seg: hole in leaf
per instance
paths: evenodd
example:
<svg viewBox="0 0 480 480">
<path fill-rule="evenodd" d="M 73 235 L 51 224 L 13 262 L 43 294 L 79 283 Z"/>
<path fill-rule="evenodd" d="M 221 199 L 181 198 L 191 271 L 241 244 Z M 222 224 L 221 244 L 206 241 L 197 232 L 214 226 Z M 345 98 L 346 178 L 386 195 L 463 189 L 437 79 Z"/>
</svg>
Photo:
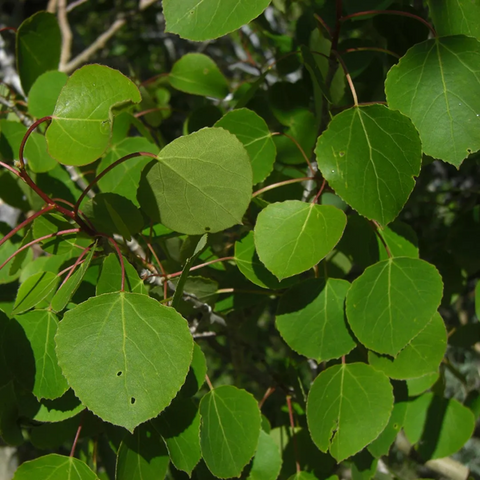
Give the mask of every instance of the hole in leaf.
<svg viewBox="0 0 480 480">
<path fill-rule="evenodd" d="M 209 227 L 205 227 L 205 231 L 209 231 L 212 229 Z"/>
<path fill-rule="evenodd" d="M 130 399 L 132 405 L 135 404 L 136 400 L 134 397 L 131 397 L 131 401 Z"/>
<path fill-rule="evenodd" d="M 467 148 L 467 153 L 470 154 L 472 153 L 472 150 L 469 148 Z"/>
<path fill-rule="evenodd" d="M 120 376 L 124 373 L 121 371 L 120 371 L 118 373 L 117 371 L 117 376 L 121 377 Z"/>
<path fill-rule="evenodd" d="M 339 154 L 340 157 L 342 157 L 346 154 L 345 153 L 344 151 L 340 151 Z"/>
</svg>

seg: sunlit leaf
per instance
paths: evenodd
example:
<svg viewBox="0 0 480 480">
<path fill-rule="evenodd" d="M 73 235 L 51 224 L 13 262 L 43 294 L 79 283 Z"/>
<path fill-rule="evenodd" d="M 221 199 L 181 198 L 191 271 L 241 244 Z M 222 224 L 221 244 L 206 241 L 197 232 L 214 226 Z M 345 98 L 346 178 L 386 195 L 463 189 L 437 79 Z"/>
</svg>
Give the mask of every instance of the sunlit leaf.
<svg viewBox="0 0 480 480">
<path fill-rule="evenodd" d="M 397 257 L 379 262 L 365 270 L 363 274 L 354 281 L 347 295 L 346 306 L 347 318 L 353 332 L 360 342 L 373 351 L 394 356 L 412 340 L 429 322 L 440 304 L 443 288 L 442 279 L 434 266 L 422 260 L 404 257 Z"/>
<path fill-rule="evenodd" d="M 131 430 L 136 426 L 157 415 L 169 404 L 184 382 L 191 362 L 193 346 L 191 335 L 185 320 L 171 308 L 163 306 L 147 296 L 133 293 L 113 293 L 91 298 L 66 313 L 59 327 L 56 339 L 59 363 L 66 378 L 80 400 L 94 413 L 107 421 Z"/>
<path fill-rule="evenodd" d="M 15 315 L 26 311 L 36 306 L 50 294 L 54 291 L 58 284 L 60 279 L 57 275 L 51 272 L 45 272 L 43 273 L 38 273 L 29 277 L 20 287 L 15 302 L 13 313 Z"/>
<path fill-rule="evenodd" d="M 423 151 L 430 156 L 444 160 L 458 167 L 469 154 L 480 149 L 480 138 L 477 133 L 480 126 L 480 81 L 478 75 L 480 68 L 480 42 L 473 37 L 455 36 L 431 39 L 416 45 L 389 71 L 385 85 L 388 104 L 391 108 L 399 110 L 411 119 L 420 133 Z"/>
<path fill-rule="evenodd" d="M 392 388 L 387 378 L 383 373 L 375 371 L 372 367 L 361 363 L 336 365 L 325 370 L 317 377 L 312 386 L 309 394 L 307 406 L 307 419 L 310 432 L 315 443 L 322 452 L 329 450 L 331 455 L 339 462 L 358 452 L 375 439 L 387 425 L 393 406 L 393 399 Z"/>
<path fill-rule="evenodd" d="M 111 293 L 120 291 L 121 287 L 121 283 L 122 271 L 118 257 L 116 254 L 112 253 L 106 257 L 103 263 L 101 273 L 96 286 L 96 294 L 99 295 L 106 293 Z M 147 290 L 134 267 L 124 258 L 125 278 L 125 290 L 129 292 L 147 294 Z"/>
<path fill-rule="evenodd" d="M 111 128 L 113 120 L 112 107 L 129 102 L 137 103 L 141 101 L 140 93 L 134 83 L 118 71 L 99 65 L 87 65 L 75 71 L 69 79 L 61 92 L 52 115 L 53 119 L 46 133 L 49 152 L 58 162 L 67 165 L 85 165 L 93 162 L 105 152 L 111 136 Z"/>
<path fill-rule="evenodd" d="M 259 214 L 255 228 L 255 244 L 258 255 L 263 264 L 280 280 L 310 269 L 326 256 L 334 247 L 342 236 L 346 223 L 346 215 L 336 207 L 319 205 L 297 201 L 286 201 L 281 203 L 271 204 Z"/>
<path fill-rule="evenodd" d="M 30 114 L 36 118 L 40 118 L 52 115 L 61 90 L 67 82 L 68 77 L 65 73 L 57 71 L 48 71 L 38 77 L 30 90 L 28 97 L 28 109 Z"/>
<path fill-rule="evenodd" d="M 429 10 L 429 14 L 432 19 L 436 31 L 439 36 L 445 36 L 462 34 L 468 36 L 475 37 L 480 40 L 480 25 L 477 20 L 480 15 L 480 3 L 475 0 L 428 0 Z"/>
<path fill-rule="evenodd" d="M 251 198 L 252 186 L 252 172 L 249 157 L 241 142 L 233 135 L 221 128 L 206 128 L 189 135 L 178 138 L 164 148 L 158 156 L 158 161 L 154 161 L 146 167 L 137 196 L 141 206 L 150 217 L 175 231 L 192 235 L 199 235 L 207 232 L 214 233 L 240 223 Z"/>
<path fill-rule="evenodd" d="M 280 472 L 282 464 L 282 458 L 278 447 L 272 437 L 262 430 L 259 437 L 258 445 L 249 475 L 247 480 L 276 480 Z"/>
<path fill-rule="evenodd" d="M 324 177 L 337 194 L 362 215 L 386 225 L 394 219 L 402 209 L 415 185 L 414 176 L 419 175 L 421 163 L 421 146 L 418 134 L 411 121 L 406 117 L 381 105 L 351 108 L 335 116 L 329 124 L 328 129 L 319 137 L 315 151 L 319 167 Z"/>
</svg>

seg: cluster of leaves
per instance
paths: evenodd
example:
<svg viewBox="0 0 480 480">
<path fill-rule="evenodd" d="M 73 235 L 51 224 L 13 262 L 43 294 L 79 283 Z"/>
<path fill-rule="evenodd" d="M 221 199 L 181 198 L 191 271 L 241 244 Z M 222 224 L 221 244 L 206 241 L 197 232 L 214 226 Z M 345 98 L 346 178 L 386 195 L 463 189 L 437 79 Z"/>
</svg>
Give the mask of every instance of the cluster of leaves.
<svg viewBox="0 0 480 480">
<path fill-rule="evenodd" d="M 34 449 L 51 451 L 19 466 L 14 480 L 44 478 L 75 479 L 226 478 L 319 480 L 336 478 L 341 463 L 351 465 L 353 478 L 372 479 L 379 458 L 387 454 L 401 428 L 424 462 L 456 453 L 473 434 L 479 402 L 473 391 L 465 404 L 444 395 L 442 362 L 447 348 L 447 328 L 440 312 L 451 316 L 453 300 L 468 297 L 480 268 L 477 251 L 480 229 L 478 206 L 444 220 L 453 233 L 439 245 L 441 256 L 419 248 L 415 230 L 397 217 L 418 207 L 406 205 L 419 177 L 437 158 L 456 167 L 480 149 L 480 33 L 475 18 L 480 8 L 465 1 L 458 16 L 445 16 L 444 2 L 429 1 L 431 22 L 411 6 L 367 1 L 305 6 L 277 0 L 269 10 L 281 20 L 294 19 L 295 39 L 275 31 L 263 15 L 252 23 L 259 49 L 245 55 L 258 77 L 240 84 L 228 79 L 212 58 L 203 53 L 186 53 L 167 71 L 143 82 L 131 80 L 118 71 L 98 64 L 82 66 L 70 76 L 58 71 L 62 38 L 55 16 L 41 11 L 26 20 L 16 32 L 17 64 L 26 102 L 16 99 L 0 121 L 0 198 L 26 215 L 13 231 L 1 224 L 0 257 L 0 435 L 8 445 L 30 442 Z M 240 28 L 263 13 L 270 0 L 238 0 L 234 9 L 229 2 L 163 0 L 167 31 L 193 41 L 211 40 L 230 33 L 236 46 L 245 45 Z M 167 144 L 162 132 L 165 124 L 178 122 L 178 105 L 191 108 L 180 135 Z M 275 61 L 260 69 L 262 48 L 275 52 Z M 465 324 L 469 331 L 478 336 L 478 323 Z"/>
</svg>

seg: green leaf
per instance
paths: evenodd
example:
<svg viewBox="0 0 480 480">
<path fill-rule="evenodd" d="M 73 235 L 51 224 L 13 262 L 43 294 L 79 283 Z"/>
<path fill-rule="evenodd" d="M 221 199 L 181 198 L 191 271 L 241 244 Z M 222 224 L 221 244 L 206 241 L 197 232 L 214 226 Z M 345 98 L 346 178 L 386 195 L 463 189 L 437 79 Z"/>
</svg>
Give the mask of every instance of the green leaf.
<svg viewBox="0 0 480 480">
<path fill-rule="evenodd" d="M 239 476 L 256 451 L 261 425 L 261 418 L 259 409 L 256 401 L 252 395 L 245 391 L 232 386 L 221 386 L 211 391 L 201 399 L 200 412 L 202 419 L 200 440 L 204 460 L 212 474 L 220 478 L 227 478 Z"/>
<path fill-rule="evenodd" d="M 106 293 L 111 293 L 120 291 L 121 287 L 121 278 L 122 272 L 119 260 L 117 254 L 112 253 L 106 257 L 103 263 L 101 273 L 96 288 L 96 296 Z M 147 290 L 134 267 L 124 258 L 125 278 L 125 290 L 128 292 L 146 294 Z"/>
<path fill-rule="evenodd" d="M 183 38 L 196 41 L 202 41 L 217 38 L 238 29 L 260 15 L 269 5 L 270 0 L 239 0 L 234 3 L 226 2 L 219 3 L 215 0 L 164 0 L 163 6 L 166 23 L 166 31 L 177 34 Z"/>
<path fill-rule="evenodd" d="M 458 167 L 469 154 L 480 149 L 480 139 L 478 135 L 480 124 L 480 83 L 477 72 L 480 68 L 480 43 L 476 39 L 459 35 L 450 37 L 431 39 L 416 45 L 389 71 L 385 84 L 386 95 L 389 106 L 400 111 L 411 118 L 420 134 L 424 153 L 435 158 L 439 158 Z"/>
<path fill-rule="evenodd" d="M 98 181 L 98 185 L 103 192 L 115 193 L 128 199 L 138 206 L 136 195 L 140 180 L 142 170 L 151 160 L 151 158 L 138 156 L 119 164 Z M 124 139 L 112 147 L 101 161 L 97 169 L 97 174 L 99 174 L 116 161 L 129 154 L 137 152 L 148 152 L 154 154 L 158 153 L 158 147 L 143 137 L 133 137 Z"/>
<path fill-rule="evenodd" d="M 276 480 L 279 476 L 282 464 L 282 458 L 278 447 L 272 437 L 262 430 L 259 437 L 258 445 L 252 464 L 248 480 Z"/>
<path fill-rule="evenodd" d="M 17 294 L 12 314 L 14 315 L 25 312 L 39 304 L 43 300 L 51 293 L 55 290 L 60 279 L 55 273 L 49 272 L 40 272 L 29 277 L 26 281 L 22 283 Z"/>
<path fill-rule="evenodd" d="M 346 305 L 347 319 L 357 339 L 368 348 L 379 353 L 384 353 L 394 356 L 412 340 L 431 320 L 441 301 L 443 286 L 441 277 L 434 266 L 422 260 L 404 257 L 398 257 L 379 262 L 365 270 L 363 274 L 354 281 L 347 295 Z"/>
<path fill-rule="evenodd" d="M 414 177 L 420 173 L 421 159 L 421 146 L 418 133 L 410 120 L 404 116 L 381 105 L 351 108 L 335 116 L 324 133 L 319 137 L 315 151 L 319 167 L 324 177 L 337 194 L 362 215 L 386 225 L 394 219 L 403 208 L 415 184 Z"/>
<path fill-rule="evenodd" d="M 445 353 L 447 345 L 447 333 L 443 320 L 439 314 L 435 313 L 433 317 L 424 329 L 394 358 L 379 355 L 373 352 L 369 352 L 368 356 L 369 362 L 375 369 L 382 371 L 391 378 L 398 379 L 405 379 L 419 377 L 428 373 L 433 373 L 437 371 Z"/>
<path fill-rule="evenodd" d="M 404 424 L 404 432 L 411 443 L 418 444 L 416 448 L 421 457 L 425 460 L 448 457 L 458 451 L 472 435 L 475 427 L 475 417 L 471 411 L 454 399 L 447 399 L 437 396 L 432 393 L 427 393 L 409 402 Z"/>
<path fill-rule="evenodd" d="M 196 95 L 204 96 L 222 99 L 228 95 L 229 89 L 227 81 L 213 60 L 209 57 L 203 54 L 195 53 L 191 53 L 183 56 L 175 63 L 168 78 L 172 87 L 180 91 Z"/>
<path fill-rule="evenodd" d="M 98 230 L 110 236 L 114 234 L 119 234 L 124 237 L 127 241 L 131 240 L 131 236 L 141 231 L 144 225 L 144 221 L 140 212 L 131 201 L 117 194 L 111 193 L 100 193 L 85 203 L 82 207 L 84 213 Z"/>
<path fill-rule="evenodd" d="M 468 36 L 475 37 L 480 41 L 480 25 L 477 20 L 480 16 L 480 3 L 476 0 L 428 0 L 429 10 L 429 14 L 432 19 L 434 26 L 439 37 L 462 34 Z"/>
<path fill-rule="evenodd" d="M 236 136 L 242 143 L 248 152 L 252 166 L 253 174 L 253 185 L 262 182 L 272 171 L 276 156 L 276 148 L 267 124 L 264 119 L 251 110 L 244 108 L 243 109 L 233 110 L 229 112 L 216 122 L 215 127 L 220 127 L 225 129 Z"/>
<path fill-rule="evenodd" d="M 348 281 L 337 279 L 311 279 L 294 286 L 281 297 L 276 317 L 276 326 L 286 343 L 295 351 L 307 357 L 316 359 L 318 363 L 340 357 L 350 352 L 357 345 L 348 330 L 344 309 L 345 298 L 350 285 Z"/>
<path fill-rule="evenodd" d="M 189 135 L 178 138 L 164 148 L 160 153 L 157 161 L 153 161 L 144 171 L 137 197 L 142 207 L 152 220 L 158 221 L 175 231 L 192 235 L 199 235 L 207 232 L 214 233 L 240 223 L 250 202 L 252 189 L 252 172 L 248 154 L 239 140 L 224 129 L 216 128 L 206 128 Z"/>
<path fill-rule="evenodd" d="M 307 419 L 310 432 L 313 440 L 319 449 L 325 453 L 328 449 L 331 455 L 339 462 L 358 452 L 375 439 L 387 425 L 393 406 L 393 397 L 392 388 L 387 378 L 383 373 L 376 371 L 371 367 L 362 363 L 336 365 L 328 368 L 315 379 L 310 391 L 307 404 Z"/>
<path fill-rule="evenodd" d="M 318 480 L 318 478 L 314 475 L 310 473 L 306 472 L 298 472 L 287 479 L 290 480 Z"/>
<path fill-rule="evenodd" d="M 146 423 L 138 427 L 132 435 L 128 435 L 122 442 L 117 454 L 116 477 L 117 480 L 156 480 L 165 478 L 169 462 L 169 458 L 162 438 L 150 424 Z"/>
<path fill-rule="evenodd" d="M 243 275 L 254 284 L 263 288 L 274 289 L 287 288 L 295 283 L 298 279 L 294 278 L 286 279 L 280 282 L 260 261 L 255 248 L 253 232 L 249 232 L 245 237 L 235 243 L 235 260 L 238 268 Z"/>
<path fill-rule="evenodd" d="M 50 70 L 56 70 L 59 64 L 62 39 L 59 26 L 55 15 L 45 12 L 38 12 L 25 20 L 19 27 L 16 38 L 17 66 L 23 90 L 27 96 L 31 88 L 37 78 L 44 73 Z"/>
<path fill-rule="evenodd" d="M 4 243 L 0 249 L 0 264 L 7 260 L 10 256 L 16 252 L 20 246 L 20 243 L 15 243 L 10 239 Z M 0 271 L 0 285 L 6 284 L 14 281 L 20 276 L 21 270 L 15 271 L 17 272 L 10 274 L 8 265 L 1 270 Z M 25 268 L 26 265 L 32 261 L 33 255 L 32 250 L 28 248 L 28 252 L 22 263 L 22 268 Z"/>
<path fill-rule="evenodd" d="M 398 433 L 399 433 L 403 426 L 408 403 L 404 401 L 395 403 L 395 404 L 387 426 L 382 432 L 379 437 L 375 440 L 367 447 L 369 452 L 376 458 L 379 458 L 384 455 L 388 455 L 391 446 L 395 440 Z"/>
<path fill-rule="evenodd" d="M 173 465 L 178 469 L 186 472 L 190 477 L 193 470 L 201 458 L 200 439 L 200 414 L 198 408 L 191 399 L 176 398 L 168 408 L 156 419 L 152 421 L 153 426 L 158 429 L 166 444 Z"/>
<path fill-rule="evenodd" d="M 323 96 L 331 103 L 332 101 L 330 94 L 326 85 L 321 71 L 313 56 L 312 52 L 304 45 L 301 45 L 300 49 L 301 49 L 302 58 L 305 65 L 317 87 L 321 90 Z"/>
<path fill-rule="evenodd" d="M 18 253 L 12 261 L 10 265 L 9 274 L 14 276 L 18 272 L 22 270 L 24 262 L 30 250 L 31 249 L 27 248 Z M 25 232 L 19 248 L 20 248 L 31 242 L 33 239 L 33 232 L 32 228 L 27 228 L 29 229 Z"/>
<path fill-rule="evenodd" d="M 320 205 L 293 200 L 269 205 L 259 214 L 255 228 L 255 244 L 259 258 L 268 269 L 280 280 L 303 272 L 313 267 L 319 262 L 333 249 L 340 239 L 346 225 L 346 215 L 336 207 Z"/>
<path fill-rule="evenodd" d="M 68 457 L 55 454 L 49 454 L 33 460 L 25 462 L 18 468 L 12 480 L 37 480 L 40 478 L 48 478 L 48 480 L 98 480 L 98 478 L 92 470 L 83 462 L 73 457 Z"/>
<path fill-rule="evenodd" d="M 24 440 L 21 428 L 17 422 L 18 418 L 18 405 L 13 382 L 9 382 L 0 387 L 0 436 L 5 443 L 16 446 L 22 444 Z"/>
<path fill-rule="evenodd" d="M 58 319 L 55 314 L 47 310 L 35 310 L 22 315 L 18 315 L 10 323 L 8 337 L 11 346 L 6 348 L 9 353 L 9 361 L 11 370 L 15 373 L 15 378 L 38 398 L 53 399 L 60 397 L 68 390 L 68 385 L 58 364 L 55 348 L 54 338 L 57 331 Z"/>
<path fill-rule="evenodd" d="M 378 460 L 372 456 L 368 450 L 364 449 L 353 457 L 351 460 L 351 466 L 352 480 L 371 480 L 375 475 L 377 470 Z"/>
<path fill-rule="evenodd" d="M 384 228 L 379 232 L 385 241 L 392 257 L 406 257 L 419 258 L 418 240 L 414 231 L 410 226 L 400 221 L 396 220 L 395 222 Z M 384 260 L 388 259 L 388 254 L 383 243 L 377 235 L 377 242 L 380 260 Z"/>
<path fill-rule="evenodd" d="M 173 310 L 144 295 L 123 292 L 107 294 L 92 298 L 67 312 L 60 324 L 56 338 L 59 363 L 66 378 L 80 400 L 94 413 L 106 421 L 133 430 L 136 426 L 157 415 L 170 403 L 184 382 L 192 359 L 193 341 L 186 321 Z"/>
<path fill-rule="evenodd" d="M 61 92 L 52 115 L 53 119 L 46 132 L 49 154 L 59 162 L 66 165 L 85 165 L 93 162 L 105 152 L 111 136 L 111 127 L 113 120 L 112 108 L 128 102 L 139 103 L 141 98 L 138 88 L 129 79 L 119 72 L 108 67 L 97 65 L 87 65 L 75 71 L 69 79 Z"/>
<path fill-rule="evenodd" d="M 62 311 L 64 309 L 79 287 L 89 267 L 95 251 L 95 246 L 92 246 L 84 261 L 70 277 L 59 289 L 55 294 L 51 302 L 51 307 L 53 311 L 58 312 Z"/>
<path fill-rule="evenodd" d="M 28 97 L 28 111 L 33 117 L 40 118 L 52 115 L 58 98 L 62 89 L 66 84 L 68 77 L 65 73 L 57 71 L 48 71 L 39 76 L 35 81 L 30 90 Z"/>
</svg>

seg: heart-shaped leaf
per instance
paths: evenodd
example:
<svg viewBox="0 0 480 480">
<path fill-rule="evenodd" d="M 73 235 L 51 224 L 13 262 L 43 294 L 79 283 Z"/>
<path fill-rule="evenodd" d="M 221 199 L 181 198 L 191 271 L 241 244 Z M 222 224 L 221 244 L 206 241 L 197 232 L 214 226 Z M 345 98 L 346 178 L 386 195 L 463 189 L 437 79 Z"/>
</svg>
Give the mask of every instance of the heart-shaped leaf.
<svg viewBox="0 0 480 480">
<path fill-rule="evenodd" d="M 240 141 L 232 134 L 221 128 L 206 128 L 189 135 L 178 138 L 164 148 L 160 153 L 157 161 L 151 162 L 144 171 L 137 197 L 142 207 L 150 217 L 175 231 L 192 235 L 199 235 L 207 232 L 214 233 L 240 223 L 250 202 L 252 189 L 252 171 L 248 154 Z"/>
<path fill-rule="evenodd" d="M 286 343 L 295 351 L 310 358 L 314 358 L 319 362 L 326 361 L 345 355 L 357 345 L 348 330 L 344 309 L 345 298 L 350 285 L 347 281 L 338 279 L 313 279 L 296 285 L 286 292 L 280 300 L 276 318 L 276 326 Z"/>
<path fill-rule="evenodd" d="M 429 322 L 437 310 L 441 300 L 443 287 L 441 276 L 434 266 L 422 260 L 404 257 L 395 257 L 375 264 L 365 270 L 363 274 L 354 281 L 347 295 L 346 308 L 348 321 L 355 335 L 366 347 L 379 353 L 384 353 L 394 356 L 412 340 Z"/>
<path fill-rule="evenodd" d="M 85 165 L 93 162 L 105 152 L 111 136 L 111 128 L 113 120 L 112 108 L 127 102 L 139 103 L 141 99 L 140 93 L 135 84 L 118 71 L 105 66 L 95 65 L 87 65 L 75 71 L 68 80 L 57 101 L 52 117 L 52 121 L 46 133 L 49 152 L 58 162 L 67 165 Z"/>
<path fill-rule="evenodd" d="M 203 54 L 195 53 L 191 53 L 183 56 L 175 63 L 169 76 L 170 83 L 175 89 L 191 94 L 217 98 L 222 99 L 228 95 L 229 90 L 227 82 L 225 78 L 213 60 L 209 57 Z"/>
<path fill-rule="evenodd" d="M 268 269 L 280 280 L 308 270 L 318 263 L 333 249 L 340 239 L 346 225 L 346 215 L 336 207 L 326 205 L 319 205 L 294 200 L 269 205 L 258 216 L 254 232 L 255 244 L 259 258 Z"/>
<path fill-rule="evenodd" d="M 430 156 L 444 160 L 458 167 L 469 154 L 480 149 L 480 139 L 478 132 L 480 125 L 480 80 L 477 73 L 480 69 L 480 42 L 473 37 L 457 36 L 430 39 L 414 46 L 407 53 L 389 72 L 385 84 L 385 89 L 389 106 L 400 111 L 411 118 L 420 133 L 423 151 Z M 402 146 L 406 147 L 406 142 L 402 142 Z"/>
<path fill-rule="evenodd" d="M 155 300 L 144 295 L 121 292 L 93 297 L 66 313 L 58 329 L 56 340 L 59 363 L 66 378 L 80 400 L 94 413 L 106 421 L 122 426 L 132 431 L 139 424 L 158 415 L 172 400 L 184 382 L 192 359 L 193 341 L 186 321 L 173 309 L 162 305 Z"/>
<path fill-rule="evenodd" d="M 339 462 L 360 451 L 377 437 L 387 425 L 393 406 L 393 397 L 392 388 L 388 379 L 385 375 L 362 363 L 336 365 L 324 370 L 315 380 L 309 393 L 307 405 L 307 419 L 310 432 L 313 440 L 319 449 L 325 453 L 328 449 L 331 455 Z"/>
<path fill-rule="evenodd" d="M 260 413 L 257 402 L 252 395 L 233 386 L 221 386 L 211 391 L 201 399 L 200 412 L 202 418 L 201 429 L 201 447 L 204 460 L 210 470 L 216 477 L 225 478 L 240 476 L 243 469 L 253 456 L 257 447 L 261 423 Z"/>
<path fill-rule="evenodd" d="M 410 120 L 406 117 L 381 105 L 351 108 L 335 116 L 330 123 L 327 130 L 319 137 L 315 151 L 319 167 L 324 177 L 337 194 L 362 215 L 386 225 L 396 217 L 403 207 L 415 185 L 413 177 L 419 175 L 421 163 L 421 146 L 418 133 Z"/>
</svg>

